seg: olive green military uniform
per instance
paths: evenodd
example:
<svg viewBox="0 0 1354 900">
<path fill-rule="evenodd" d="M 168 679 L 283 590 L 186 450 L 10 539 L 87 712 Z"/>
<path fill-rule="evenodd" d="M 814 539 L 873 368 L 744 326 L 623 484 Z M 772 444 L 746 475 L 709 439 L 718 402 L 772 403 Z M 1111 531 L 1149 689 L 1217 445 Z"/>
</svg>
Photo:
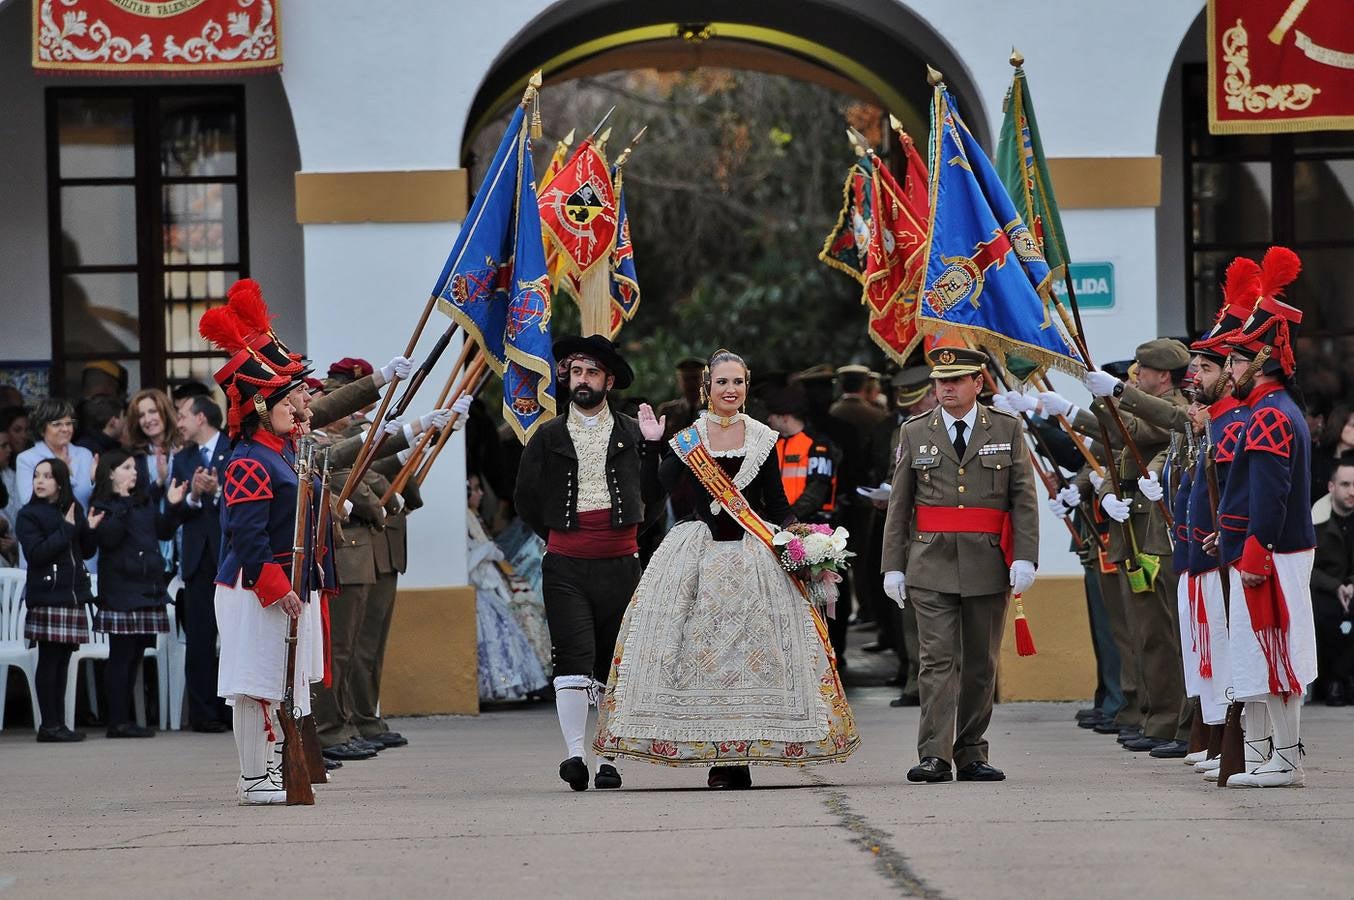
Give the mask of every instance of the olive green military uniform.
<svg viewBox="0 0 1354 900">
<path fill-rule="evenodd" d="M 1024 446 L 1023 424 L 1016 418 L 980 405 L 962 459 L 956 452 L 939 408 L 906 421 L 901 429 L 884 536 L 882 570 L 905 573 L 907 601 L 916 611 L 920 650 L 919 680 L 921 713 L 918 741 L 919 757 L 936 757 L 962 767 L 988 758 L 988 744 L 984 737 L 995 699 L 997 664 L 1008 606 L 1010 570 L 997 534 L 916 531 L 914 518 L 917 507 L 981 508 L 1008 511 L 1014 531 L 1014 560 L 1038 561 L 1038 514 L 1034 477 Z"/>
<path fill-rule="evenodd" d="M 1179 635 L 1177 575 L 1172 566 L 1173 544 L 1161 504 L 1148 501 L 1138 492 L 1137 479 L 1144 475 L 1131 451 L 1118 446 L 1118 469 L 1123 501 L 1130 504 L 1130 519 L 1122 524 L 1110 521 L 1108 559 L 1119 564 L 1119 593 L 1123 597 L 1137 665 L 1139 701 L 1144 711 L 1142 727 L 1146 737 L 1175 740 L 1188 740 L 1192 706 L 1186 699 Z M 1158 398 L 1126 385 L 1118 403 L 1126 429 L 1133 438 L 1149 471 L 1161 472 L 1173 428 L 1182 423 L 1188 428 L 1187 401 L 1177 388 Z M 1161 339 L 1140 345 L 1135 357 L 1140 365 L 1167 371 L 1187 365 L 1189 353 L 1180 342 Z M 1135 594 L 1130 585 L 1127 570 L 1132 563 L 1135 550 L 1158 557 L 1161 569 L 1150 591 Z M 1102 400 L 1093 402 L 1091 412 L 1079 410 L 1072 424 L 1086 433 L 1098 433 L 1102 420 L 1114 444 L 1121 440 Z M 1112 480 L 1107 478 L 1100 488 L 1099 496 L 1115 492 Z"/>
</svg>

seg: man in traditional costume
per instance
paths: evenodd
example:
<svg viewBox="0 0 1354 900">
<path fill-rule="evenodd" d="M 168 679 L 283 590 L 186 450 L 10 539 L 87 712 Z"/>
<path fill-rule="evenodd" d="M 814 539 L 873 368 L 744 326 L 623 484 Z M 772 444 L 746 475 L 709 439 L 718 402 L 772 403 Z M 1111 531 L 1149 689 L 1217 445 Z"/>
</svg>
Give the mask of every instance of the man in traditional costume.
<svg viewBox="0 0 1354 900">
<path fill-rule="evenodd" d="M 567 753 L 558 774 L 576 792 L 589 788 L 589 770 L 585 758 L 588 710 L 607 676 L 621 621 L 641 574 L 637 536 L 648 509 L 656 509 L 662 493 L 657 476 L 659 448 L 664 428 L 647 404 L 641 407 L 641 422 L 613 411 L 607 401 L 608 392 L 631 385 L 633 370 L 606 337 L 565 337 L 553 345 L 561 380 L 569 385 L 570 401 L 567 414 L 543 423 L 524 448 L 514 498 L 519 516 L 548 543 L 542 569 L 542 590 L 551 637 L 557 713 Z M 598 756 L 594 786 L 600 789 L 621 787 L 621 777 L 615 766 Z"/>
<path fill-rule="evenodd" d="M 740 412 L 747 395 L 748 369 L 738 355 L 722 349 L 710 359 L 703 384 L 709 406 L 692 426 L 675 435 L 658 474 L 664 488 L 672 489 L 684 481 L 694 482 L 702 497 L 694 518 L 676 525 L 653 556 L 622 623 L 594 743 L 596 753 L 673 766 L 710 767 L 706 784 L 715 790 L 751 787 L 750 765 L 800 766 L 845 760 L 859 744 L 853 718 L 836 671 L 825 625 L 806 596 L 781 565 L 772 541 L 776 530 L 794 520 L 785 495 L 776 452 L 777 432 Z"/>
<path fill-rule="evenodd" d="M 1293 252 L 1276 246 L 1265 254 L 1259 284 L 1259 301 L 1248 320 L 1225 339 L 1232 349 L 1228 362 L 1237 397 L 1250 409 L 1219 507 L 1217 541 L 1222 563 L 1230 567 L 1229 651 L 1232 685 L 1236 699 L 1245 703 L 1246 771 L 1228 778 L 1228 788 L 1300 786 L 1304 783 L 1299 725 L 1303 690 L 1317 675 L 1315 631 L 1310 590 L 1315 541 L 1310 502 L 1310 437 L 1306 419 L 1292 392 L 1296 365 L 1291 344 L 1303 314 L 1276 297 L 1296 278 L 1301 263 Z"/>
</svg>

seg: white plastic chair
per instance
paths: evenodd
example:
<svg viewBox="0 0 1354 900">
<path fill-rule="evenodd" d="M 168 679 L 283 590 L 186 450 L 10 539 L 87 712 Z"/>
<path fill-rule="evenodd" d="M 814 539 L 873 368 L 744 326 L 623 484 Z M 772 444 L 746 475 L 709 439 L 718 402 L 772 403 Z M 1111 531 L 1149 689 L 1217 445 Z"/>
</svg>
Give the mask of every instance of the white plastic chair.
<svg viewBox="0 0 1354 900">
<path fill-rule="evenodd" d="M 160 729 L 181 730 L 182 718 L 186 688 L 185 664 L 186 660 L 186 639 L 177 625 L 177 604 L 172 602 L 166 608 L 169 619 L 169 632 L 157 637 L 157 672 L 160 676 Z M 169 585 L 168 592 L 171 598 L 177 598 L 182 587 L 182 580 L 176 575 Z"/>
<path fill-rule="evenodd" d="M 23 672 L 28 682 L 35 730 L 39 727 L 41 718 L 39 710 L 36 689 L 37 650 L 28 648 L 23 637 L 23 629 L 26 612 L 22 599 L 23 591 L 26 580 L 26 571 L 15 568 L 0 568 L 0 730 L 3 730 L 9 666 L 15 666 Z"/>
</svg>

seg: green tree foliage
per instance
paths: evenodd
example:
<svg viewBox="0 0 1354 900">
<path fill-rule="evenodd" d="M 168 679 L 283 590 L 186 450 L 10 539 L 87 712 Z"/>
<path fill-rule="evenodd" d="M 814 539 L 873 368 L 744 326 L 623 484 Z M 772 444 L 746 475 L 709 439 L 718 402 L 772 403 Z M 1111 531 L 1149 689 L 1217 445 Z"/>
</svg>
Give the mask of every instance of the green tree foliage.
<svg viewBox="0 0 1354 900">
<path fill-rule="evenodd" d="M 672 365 L 683 356 L 705 357 L 722 345 L 745 355 L 755 372 L 794 371 L 819 363 L 862 362 L 881 369 L 886 360 L 865 335 L 866 317 L 857 283 L 823 265 L 816 256 L 839 211 L 842 179 L 853 158 L 844 134 L 845 123 L 862 117 L 862 103 L 824 87 L 757 72 L 703 69 L 677 73 L 630 71 L 547 85 L 541 97 L 547 137 L 535 143 L 537 172 L 543 172 L 558 139 L 574 127 L 580 140 L 613 104 L 608 157 L 613 160 L 643 123 L 650 128 L 625 169 L 624 182 L 643 300 L 636 317 L 618 336 L 638 375 L 629 395 L 659 401 L 673 396 Z M 578 332 L 578 312 L 567 295 L 557 294 L 552 324 L 556 335 Z M 475 139 L 476 159 L 489 160 L 503 127 L 495 124 Z"/>
</svg>

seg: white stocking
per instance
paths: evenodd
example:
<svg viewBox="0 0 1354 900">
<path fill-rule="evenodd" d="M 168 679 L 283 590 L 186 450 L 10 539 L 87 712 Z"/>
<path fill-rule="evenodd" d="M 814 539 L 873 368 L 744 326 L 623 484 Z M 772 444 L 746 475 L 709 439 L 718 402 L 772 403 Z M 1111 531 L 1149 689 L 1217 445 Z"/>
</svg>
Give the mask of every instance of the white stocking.
<svg viewBox="0 0 1354 900">
<path fill-rule="evenodd" d="M 233 730 L 238 752 L 242 778 L 256 779 L 265 776 L 270 758 L 270 749 L 267 739 L 264 708 L 259 700 L 243 695 L 236 695 L 233 707 Z"/>
<path fill-rule="evenodd" d="M 589 703 L 588 685 L 592 682 L 587 676 L 560 676 L 554 679 L 558 720 L 566 748 L 566 758 L 585 757 L 585 748 Z"/>
<path fill-rule="evenodd" d="M 1265 701 L 1273 731 L 1273 741 L 1274 755 L 1256 771 L 1285 771 L 1300 768 L 1299 733 L 1301 704 L 1301 696 L 1296 694 L 1285 697 L 1279 695 L 1269 694 Z"/>
<path fill-rule="evenodd" d="M 1270 720 L 1266 701 L 1248 701 L 1244 704 L 1245 712 L 1244 724 L 1245 756 L 1244 763 L 1246 772 L 1251 772 L 1271 757 L 1272 750 Z"/>
</svg>

